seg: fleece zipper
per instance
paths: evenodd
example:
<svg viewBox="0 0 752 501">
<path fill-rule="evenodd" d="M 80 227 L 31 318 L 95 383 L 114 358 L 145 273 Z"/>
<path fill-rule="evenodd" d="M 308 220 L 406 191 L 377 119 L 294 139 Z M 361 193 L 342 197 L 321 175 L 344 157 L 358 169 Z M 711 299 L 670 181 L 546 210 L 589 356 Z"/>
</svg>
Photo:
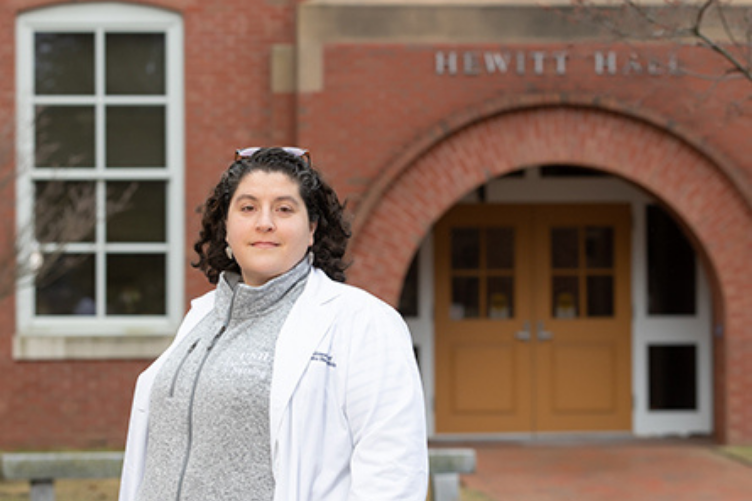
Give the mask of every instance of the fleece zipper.
<svg viewBox="0 0 752 501">
<path fill-rule="evenodd" d="M 237 293 L 238 288 L 236 288 L 232 296 L 226 317 L 218 332 L 213 336 L 206 348 L 200 361 L 193 380 L 189 399 L 187 417 L 188 421 L 186 450 L 178 482 L 178 487 L 176 495 L 176 501 L 180 501 L 186 472 L 190 457 L 192 448 L 193 436 L 193 417 L 195 394 L 199 378 L 206 361 L 211 353 L 212 349 L 228 328 L 231 318 L 233 307 Z M 178 373 L 188 356 L 186 354 L 178 369 Z M 198 342 L 196 342 L 189 350 L 188 355 L 193 350 Z"/>
<path fill-rule="evenodd" d="M 173 376 L 170 388 L 169 395 L 170 398 L 174 397 L 174 394 L 178 378 L 184 365 L 194 350 L 197 346 L 201 340 L 195 340 L 191 345 L 181 360 Z"/>
</svg>

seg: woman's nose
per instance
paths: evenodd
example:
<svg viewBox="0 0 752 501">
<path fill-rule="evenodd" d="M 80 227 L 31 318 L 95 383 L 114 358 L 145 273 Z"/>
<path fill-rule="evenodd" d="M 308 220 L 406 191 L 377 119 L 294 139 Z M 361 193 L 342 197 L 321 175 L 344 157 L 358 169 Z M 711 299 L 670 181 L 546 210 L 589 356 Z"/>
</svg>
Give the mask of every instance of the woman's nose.
<svg viewBox="0 0 752 501">
<path fill-rule="evenodd" d="M 263 210 L 259 212 L 259 216 L 256 222 L 256 226 L 258 231 L 264 231 L 264 232 L 272 230 L 274 227 L 274 223 L 271 211 Z"/>
</svg>

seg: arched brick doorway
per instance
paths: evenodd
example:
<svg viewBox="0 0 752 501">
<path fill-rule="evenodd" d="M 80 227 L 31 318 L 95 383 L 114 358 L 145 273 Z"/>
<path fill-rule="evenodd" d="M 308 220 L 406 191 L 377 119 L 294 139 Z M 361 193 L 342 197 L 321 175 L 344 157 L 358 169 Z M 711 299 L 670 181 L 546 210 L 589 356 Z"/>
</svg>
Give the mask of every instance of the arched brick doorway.
<svg viewBox="0 0 752 501">
<path fill-rule="evenodd" d="M 393 303 L 399 295 L 403 275 L 420 241 L 435 221 L 466 193 L 489 179 L 525 166 L 562 163 L 590 166 L 631 181 L 663 201 L 691 231 L 707 261 L 715 282 L 718 332 L 723 334 L 716 344 L 716 418 L 718 439 L 731 442 L 752 441 L 752 376 L 743 367 L 752 350 L 748 327 L 752 322 L 752 310 L 746 306 L 746 298 L 752 291 L 752 269 L 748 263 L 752 242 L 752 219 L 749 207 L 734 185 L 719 168 L 687 143 L 653 125 L 613 113 L 590 108 L 547 107 L 513 111 L 477 121 L 448 135 L 395 175 L 376 202 L 367 207 L 368 213 L 357 214 L 361 224 L 351 252 L 356 262 L 349 279 Z"/>
</svg>

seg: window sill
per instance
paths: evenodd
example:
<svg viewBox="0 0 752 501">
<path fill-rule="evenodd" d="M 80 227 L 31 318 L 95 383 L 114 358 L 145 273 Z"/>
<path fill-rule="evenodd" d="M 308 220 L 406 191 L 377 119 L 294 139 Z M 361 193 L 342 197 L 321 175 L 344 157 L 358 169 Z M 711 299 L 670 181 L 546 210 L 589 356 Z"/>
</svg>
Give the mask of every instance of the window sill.
<svg viewBox="0 0 752 501">
<path fill-rule="evenodd" d="M 18 360 L 62 360 L 153 359 L 162 353 L 173 340 L 174 335 L 135 336 L 70 336 L 16 335 L 13 340 L 13 359 Z"/>
</svg>

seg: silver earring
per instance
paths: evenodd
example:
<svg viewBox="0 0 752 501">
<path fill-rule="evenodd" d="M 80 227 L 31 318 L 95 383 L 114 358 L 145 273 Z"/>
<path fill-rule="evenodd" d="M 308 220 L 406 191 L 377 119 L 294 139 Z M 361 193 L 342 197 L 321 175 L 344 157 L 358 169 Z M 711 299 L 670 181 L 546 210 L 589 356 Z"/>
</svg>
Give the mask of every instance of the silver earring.
<svg viewBox="0 0 752 501">
<path fill-rule="evenodd" d="M 307 255 L 308 264 L 312 266 L 314 262 L 314 257 L 315 259 L 314 253 L 311 251 L 309 251 Z"/>
<path fill-rule="evenodd" d="M 230 246 L 229 245 L 225 247 L 225 252 L 227 256 L 230 260 L 234 260 L 234 257 L 233 252 Z"/>
</svg>

